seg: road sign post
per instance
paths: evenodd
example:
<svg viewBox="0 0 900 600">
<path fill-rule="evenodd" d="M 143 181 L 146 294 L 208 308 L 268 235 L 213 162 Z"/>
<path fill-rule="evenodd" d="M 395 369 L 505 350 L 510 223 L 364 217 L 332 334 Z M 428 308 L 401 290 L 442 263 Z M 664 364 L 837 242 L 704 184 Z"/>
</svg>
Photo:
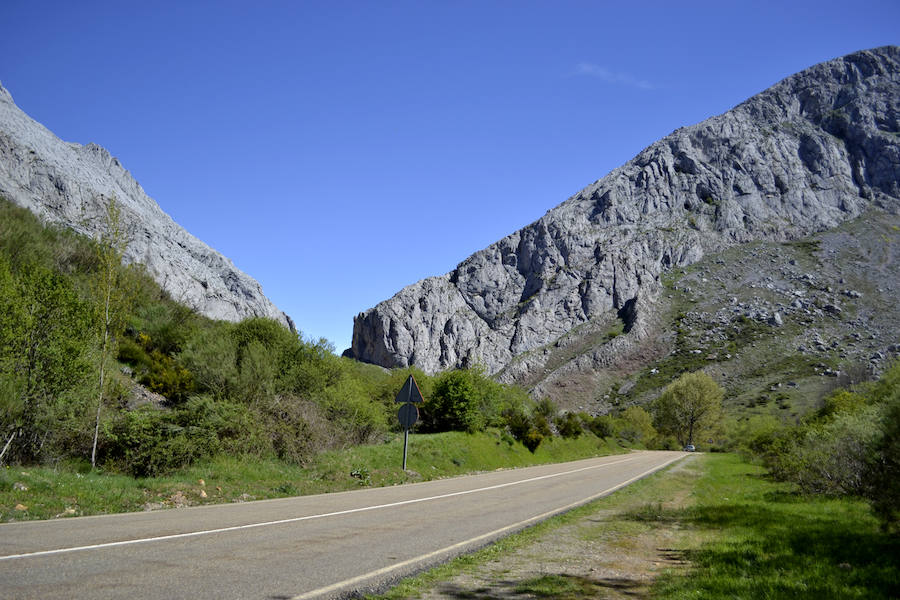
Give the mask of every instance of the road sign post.
<svg viewBox="0 0 900 600">
<path fill-rule="evenodd" d="M 410 375 L 399 392 L 395 400 L 396 403 L 401 403 L 398 413 L 398 418 L 401 424 L 404 428 L 404 439 L 402 467 L 405 472 L 407 466 L 408 444 L 409 430 L 415 424 L 418 419 L 419 414 L 416 404 L 421 403 L 424 401 L 414 377 Z"/>
</svg>

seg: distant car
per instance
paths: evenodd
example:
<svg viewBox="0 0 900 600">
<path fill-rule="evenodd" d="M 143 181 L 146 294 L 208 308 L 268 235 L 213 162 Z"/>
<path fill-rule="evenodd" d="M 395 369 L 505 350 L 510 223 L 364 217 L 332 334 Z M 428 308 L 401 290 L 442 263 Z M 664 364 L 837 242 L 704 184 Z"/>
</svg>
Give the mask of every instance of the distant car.
<svg viewBox="0 0 900 600">
<path fill-rule="evenodd" d="M 688 445 L 684 447 L 684 451 L 689 452 L 694 452 L 696 449 L 694 445 Z"/>
</svg>

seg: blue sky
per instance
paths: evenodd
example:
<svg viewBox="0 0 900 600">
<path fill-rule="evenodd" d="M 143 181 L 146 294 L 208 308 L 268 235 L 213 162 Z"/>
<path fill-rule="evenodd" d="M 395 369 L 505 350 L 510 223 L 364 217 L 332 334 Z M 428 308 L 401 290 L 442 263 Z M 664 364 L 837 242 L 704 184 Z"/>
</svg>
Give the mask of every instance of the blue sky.
<svg viewBox="0 0 900 600">
<path fill-rule="evenodd" d="M 527 224 L 671 131 L 721 113 L 798 70 L 860 49 L 900 43 L 900 1 L 732 2 L 469 1 L 173 2 L 1 0 L 0 5 L 0 79 L 22 109 L 66 141 L 98 143 L 111 151 L 173 219 L 260 281 L 266 294 L 293 318 L 305 336 L 332 340 L 338 353 L 350 345 L 353 316 L 422 278 L 450 271 L 467 256 Z"/>
</svg>

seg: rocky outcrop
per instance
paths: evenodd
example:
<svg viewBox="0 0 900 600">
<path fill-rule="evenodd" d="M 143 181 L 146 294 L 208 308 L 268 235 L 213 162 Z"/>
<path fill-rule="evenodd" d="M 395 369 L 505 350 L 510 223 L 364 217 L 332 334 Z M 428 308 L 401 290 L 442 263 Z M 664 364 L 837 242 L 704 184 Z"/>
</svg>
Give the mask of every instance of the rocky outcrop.
<svg viewBox="0 0 900 600">
<path fill-rule="evenodd" d="M 191 235 L 173 221 L 146 193 L 126 169 L 105 149 L 95 144 L 82 145 L 64 142 L 43 126 L 30 118 L 15 105 L 9 92 L 0 85 L 0 196 L 28 209 L 47 222 L 61 224 L 92 237 L 104 232 L 106 224 L 105 216 L 108 203 L 113 197 L 119 205 L 128 241 L 125 257 L 127 261 L 145 265 L 148 271 L 173 298 L 212 318 L 235 321 L 252 316 L 271 317 L 294 329 L 291 319 L 264 296 L 259 283 L 235 267 L 231 261 Z"/>
<path fill-rule="evenodd" d="M 658 292 L 661 272 L 696 262 L 706 254 L 757 239 L 791 239 L 833 227 L 874 205 L 896 211 L 900 203 L 900 47 L 883 47 L 823 63 L 788 78 L 724 114 L 678 130 L 642 151 L 638 156 L 548 212 L 543 218 L 467 258 L 452 273 L 419 281 L 355 318 L 351 357 L 389 367 L 415 365 L 429 372 L 478 363 L 494 374 L 508 367 L 519 370 L 513 378 L 522 379 L 528 370 L 541 365 L 528 363 L 532 351 L 565 339 L 576 327 L 589 328 L 617 313 L 640 336 L 642 316 Z"/>
</svg>

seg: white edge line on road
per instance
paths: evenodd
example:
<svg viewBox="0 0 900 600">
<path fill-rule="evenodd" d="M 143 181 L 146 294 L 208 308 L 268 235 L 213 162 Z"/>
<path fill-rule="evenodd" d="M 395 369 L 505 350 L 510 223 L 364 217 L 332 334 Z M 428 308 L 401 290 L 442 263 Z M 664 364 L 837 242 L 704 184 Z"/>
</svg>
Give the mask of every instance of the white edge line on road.
<svg viewBox="0 0 900 600">
<path fill-rule="evenodd" d="M 519 522 L 467 540 L 374 571 L 292 597 L 290 600 L 308 600 L 354 586 L 372 578 L 378 577 L 420 562 L 427 561 L 431 559 L 500 535 L 513 530 L 520 529 L 526 526 L 583 505 L 620 489 L 647 475 L 664 468 L 670 464 L 685 457 L 677 456 L 668 461 L 607 489 L 579 501 L 541 514 Z"/>
<path fill-rule="evenodd" d="M 363 507 L 327 513 L 249 524 L 153 537 L 132 539 L 81 546 L 63 548 L 0 556 L 0 561 L 29 558 L 130 545 L 194 537 L 297 522 L 343 515 L 435 500 L 481 492 L 557 477 L 635 460 L 640 456 L 631 456 L 624 459 L 597 465 L 593 465 L 559 473 L 555 473 L 486 487 L 421 498 Z"/>
</svg>

